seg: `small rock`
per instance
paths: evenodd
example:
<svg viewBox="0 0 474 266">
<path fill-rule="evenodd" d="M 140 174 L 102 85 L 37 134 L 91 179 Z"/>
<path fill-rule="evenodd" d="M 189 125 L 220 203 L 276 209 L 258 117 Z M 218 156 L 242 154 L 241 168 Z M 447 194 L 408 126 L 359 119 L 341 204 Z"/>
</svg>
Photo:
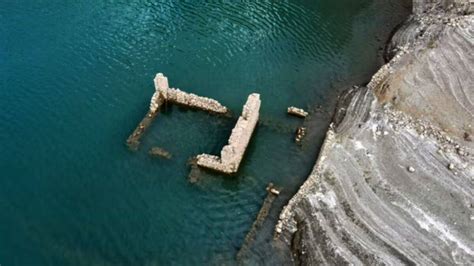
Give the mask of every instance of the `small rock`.
<svg viewBox="0 0 474 266">
<path fill-rule="evenodd" d="M 171 153 L 159 147 L 154 147 L 150 149 L 149 154 L 151 156 L 158 156 L 167 159 L 171 159 L 172 156 Z"/>
<path fill-rule="evenodd" d="M 464 139 L 467 141 L 471 142 L 472 140 L 472 139 L 469 133 L 465 132 L 464 135 Z"/>
<path fill-rule="evenodd" d="M 274 188 L 271 188 L 270 191 L 271 193 L 277 196 L 280 194 L 280 191 Z"/>
<path fill-rule="evenodd" d="M 453 163 L 451 163 L 448 165 L 448 169 L 450 170 L 453 170 L 455 167 Z"/>
<path fill-rule="evenodd" d="M 406 169 L 411 173 L 415 172 L 415 168 L 411 166 L 410 166 Z"/>
<path fill-rule="evenodd" d="M 296 133 L 296 137 L 295 139 L 297 143 L 300 143 L 305 136 L 306 134 L 306 128 L 304 127 L 299 127 L 298 129 L 297 127 Z"/>
<path fill-rule="evenodd" d="M 291 106 L 292 107 L 288 107 L 287 112 L 289 114 L 304 118 L 304 116 L 305 118 L 308 114 L 309 113 L 300 108 L 298 108 Z"/>
<path fill-rule="evenodd" d="M 197 158 L 195 157 L 189 158 L 187 164 L 191 167 L 188 177 L 188 179 L 190 183 L 197 183 L 202 175 L 201 171 L 197 164 Z"/>
</svg>

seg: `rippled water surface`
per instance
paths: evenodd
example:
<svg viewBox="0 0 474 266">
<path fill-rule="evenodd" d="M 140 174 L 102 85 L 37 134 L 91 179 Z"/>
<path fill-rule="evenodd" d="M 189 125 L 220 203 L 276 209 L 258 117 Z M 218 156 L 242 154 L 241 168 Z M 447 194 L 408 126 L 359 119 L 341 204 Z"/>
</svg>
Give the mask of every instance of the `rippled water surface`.
<svg viewBox="0 0 474 266">
<path fill-rule="evenodd" d="M 0 9 L 0 265 L 111 265 L 234 264 L 234 259 L 264 199 L 268 181 L 284 188 L 246 258 L 253 263 L 282 262 L 286 256 L 271 249 L 271 231 L 281 207 L 298 188 L 312 168 L 339 89 L 349 84 L 365 82 L 380 65 L 378 54 L 393 27 L 401 21 L 408 8 L 395 0 L 248 1 L 244 3 L 191 1 L 116 1 L 1 0 Z M 207 173 L 195 185 L 188 182 L 187 159 L 202 152 L 217 154 L 225 143 L 236 120 L 170 106 L 159 116 L 145 136 L 138 152 L 130 152 L 123 143 L 146 112 L 154 89 L 152 79 L 157 71 L 168 75 L 171 86 L 217 99 L 238 115 L 249 92 L 260 92 L 262 100 L 261 120 L 240 171 L 236 176 L 228 177 Z M 286 116 L 285 111 L 290 104 L 312 110 L 312 116 L 304 122 L 309 128 L 309 135 L 301 147 L 293 142 L 294 129 L 303 121 Z M 172 160 L 152 159 L 146 153 L 151 146 L 161 146 L 173 154 Z"/>
</svg>

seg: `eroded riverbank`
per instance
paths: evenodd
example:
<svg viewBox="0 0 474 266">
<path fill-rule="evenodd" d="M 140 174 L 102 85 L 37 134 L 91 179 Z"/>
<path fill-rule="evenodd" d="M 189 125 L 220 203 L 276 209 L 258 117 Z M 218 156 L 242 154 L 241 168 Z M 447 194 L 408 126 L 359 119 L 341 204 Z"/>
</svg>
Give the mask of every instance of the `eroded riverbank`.
<svg viewBox="0 0 474 266">
<path fill-rule="evenodd" d="M 473 8 L 469 1 L 414 1 L 413 15 L 393 36 L 389 51 L 393 56 L 392 60 L 378 71 L 367 86 L 352 89 L 343 96 L 338 112 L 328 132 L 317 162 L 309 178 L 280 214 L 280 221 L 276 227 L 276 238 L 292 255 L 294 263 L 307 265 L 324 264 L 472 264 L 474 260 L 473 210 L 474 196 L 474 144 L 468 137 L 472 135 L 474 121 L 473 104 L 474 95 L 473 80 L 474 58 L 472 54 L 474 25 Z"/>
</svg>

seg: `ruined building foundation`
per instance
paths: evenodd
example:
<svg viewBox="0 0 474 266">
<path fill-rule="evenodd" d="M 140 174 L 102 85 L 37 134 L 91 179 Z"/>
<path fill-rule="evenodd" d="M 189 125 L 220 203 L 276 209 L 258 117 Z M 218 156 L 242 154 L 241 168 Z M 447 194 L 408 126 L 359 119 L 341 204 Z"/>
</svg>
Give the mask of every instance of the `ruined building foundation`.
<svg viewBox="0 0 474 266">
<path fill-rule="evenodd" d="M 184 106 L 219 114 L 224 114 L 228 112 L 228 109 L 217 101 L 206 97 L 202 97 L 191 93 L 187 93 L 180 90 L 179 89 L 169 88 L 168 79 L 162 73 L 158 73 L 154 79 L 155 91 L 150 101 L 149 110 L 137 127 L 127 140 L 127 145 L 133 150 L 137 150 L 140 143 L 140 139 L 157 115 L 160 107 L 166 102 L 175 103 Z"/>
<path fill-rule="evenodd" d="M 202 154 L 197 156 L 197 165 L 227 174 L 231 174 L 237 172 L 241 161 L 258 121 L 261 102 L 259 94 L 255 93 L 249 95 L 246 103 L 243 108 L 242 114 L 239 118 L 232 132 L 227 145 L 223 147 L 220 157 L 214 155 Z"/>
</svg>

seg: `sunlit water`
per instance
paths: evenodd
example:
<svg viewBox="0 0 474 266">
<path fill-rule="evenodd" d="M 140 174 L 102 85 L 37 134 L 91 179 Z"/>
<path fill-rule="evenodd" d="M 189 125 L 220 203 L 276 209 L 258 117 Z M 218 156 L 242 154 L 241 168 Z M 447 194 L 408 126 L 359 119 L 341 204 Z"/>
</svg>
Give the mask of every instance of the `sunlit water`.
<svg viewBox="0 0 474 266">
<path fill-rule="evenodd" d="M 264 199 L 266 186 L 270 181 L 284 189 L 247 256 L 247 263 L 280 262 L 287 256 L 271 249 L 271 232 L 279 211 L 306 178 L 313 165 L 340 89 L 351 84 L 366 82 L 381 64 L 378 55 L 392 28 L 403 19 L 409 7 L 396 0 L 253 1 L 245 3 L 211 3 L 200 1 L 118 1 L 2 0 L 0 7 L 0 265 L 115 265 L 234 264 L 236 255 Z M 236 176 L 227 177 L 206 173 L 197 184 L 189 184 L 187 159 L 200 153 L 218 154 L 225 143 L 248 94 L 259 91 L 262 101 L 261 120 L 239 172 Z M 219 100 L 234 112 L 232 119 L 170 106 L 159 116 L 145 136 L 138 152 L 129 152 L 124 142 L 146 112 L 154 89 L 152 79 L 157 71 L 169 76 L 170 86 Z M 310 133 L 301 147 L 294 143 L 294 130 L 304 121 L 286 116 L 286 108 L 293 104 L 313 111 L 305 123 Z M 151 158 L 146 153 L 153 145 L 162 147 L 174 154 L 171 160 Z M 319 104 L 322 111 L 315 112 Z"/>
</svg>

